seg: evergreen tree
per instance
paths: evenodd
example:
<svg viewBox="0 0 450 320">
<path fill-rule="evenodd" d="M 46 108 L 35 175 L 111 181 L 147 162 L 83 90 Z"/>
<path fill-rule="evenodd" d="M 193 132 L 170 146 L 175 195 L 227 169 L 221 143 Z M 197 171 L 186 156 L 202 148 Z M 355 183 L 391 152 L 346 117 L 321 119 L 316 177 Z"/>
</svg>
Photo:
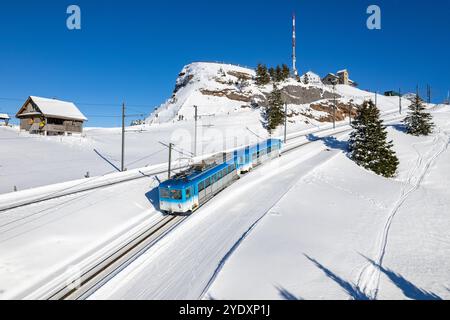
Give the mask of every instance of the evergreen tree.
<svg viewBox="0 0 450 320">
<path fill-rule="evenodd" d="M 284 117 L 285 117 L 283 105 L 284 105 L 282 98 L 282 93 L 280 89 L 274 83 L 272 92 L 268 95 L 268 105 L 263 110 L 263 115 L 262 113 L 264 127 L 271 135 L 275 129 L 279 126 L 284 123 Z"/>
<path fill-rule="evenodd" d="M 283 81 L 287 80 L 290 76 L 290 71 L 289 67 L 285 64 L 283 64 L 282 67 L 282 77 Z"/>
<path fill-rule="evenodd" d="M 353 132 L 351 132 L 349 149 L 350 153 L 350 158 L 359 165 L 365 168 L 385 177 L 391 177 L 395 175 L 399 164 L 399 161 L 395 153 L 392 149 L 393 145 L 392 141 L 387 141 L 387 132 L 380 119 L 380 113 L 373 101 L 363 102 L 363 105 L 358 107 L 356 116 L 352 124 Z"/>
<path fill-rule="evenodd" d="M 278 82 L 282 82 L 283 80 L 283 74 L 282 69 L 278 64 L 275 70 L 275 80 L 273 81 Z"/>
<path fill-rule="evenodd" d="M 434 126 L 431 114 L 427 113 L 418 94 L 417 94 L 414 102 L 410 105 L 409 109 L 410 111 L 404 121 L 406 128 L 408 134 L 416 136 L 420 136 L 422 135 L 427 136 L 432 133 Z"/>
<path fill-rule="evenodd" d="M 269 74 L 266 66 L 259 63 L 256 69 L 256 84 L 259 86 L 263 86 L 268 84 L 269 82 L 270 84 L 270 76 Z"/>
<path fill-rule="evenodd" d="M 274 82 L 276 82 L 276 73 L 274 68 L 272 67 L 270 67 L 268 71 L 270 75 L 271 80 Z"/>
</svg>

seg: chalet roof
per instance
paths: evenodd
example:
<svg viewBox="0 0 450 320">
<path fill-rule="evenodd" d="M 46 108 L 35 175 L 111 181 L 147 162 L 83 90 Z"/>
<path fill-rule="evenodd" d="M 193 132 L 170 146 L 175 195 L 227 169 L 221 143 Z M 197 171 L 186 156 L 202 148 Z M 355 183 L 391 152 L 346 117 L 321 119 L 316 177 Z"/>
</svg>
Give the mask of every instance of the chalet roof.
<svg viewBox="0 0 450 320">
<path fill-rule="evenodd" d="M 88 120 L 80 111 L 74 103 L 54 99 L 42 98 L 43 97 L 30 96 L 20 110 L 17 115 L 20 115 L 22 111 L 26 106 L 30 100 L 37 106 L 44 116 L 48 117 L 52 117 L 84 121 Z"/>
<path fill-rule="evenodd" d="M 0 119 L 9 119 L 11 118 L 7 115 L 9 114 L 4 114 L 0 113 Z"/>
<path fill-rule="evenodd" d="M 337 74 L 344 73 L 344 72 L 348 72 L 348 70 L 346 69 L 345 69 L 338 71 Z"/>
</svg>

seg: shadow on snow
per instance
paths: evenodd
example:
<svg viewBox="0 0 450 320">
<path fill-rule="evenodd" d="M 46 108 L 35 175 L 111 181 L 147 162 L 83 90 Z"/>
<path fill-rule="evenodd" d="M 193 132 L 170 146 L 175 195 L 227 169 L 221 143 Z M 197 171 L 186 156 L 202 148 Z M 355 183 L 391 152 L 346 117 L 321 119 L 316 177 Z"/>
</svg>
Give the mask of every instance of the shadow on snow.
<svg viewBox="0 0 450 320">
<path fill-rule="evenodd" d="M 370 300 L 370 297 L 369 297 L 363 292 L 354 284 L 344 280 L 327 268 L 314 259 L 305 254 L 303 255 L 320 269 L 320 270 L 324 272 L 326 276 L 333 280 L 335 282 L 349 295 L 354 299 L 357 300 Z"/>
<path fill-rule="evenodd" d="M 349 145 L 347 141 L 341 141 L 332 136 L 328 137 L 324 137 L 322 138 L 317 136 L 313 134 L 310 134 L 306 136 L 308 140 L 313 142 L 314 141 L 323 141 L 326 146 L 331 149 L 336 149 L 341 150 L 347 153 Z"/>
<path fill-rule="evenodd" d="M 94 149 L 94 152 L 102 159 L 110 165 L 116 170 L 119 172 L 121 171 L 116 165 L 98 151 L 99 150 Z"/>
<path fill-rule="evenodd" d="M 297 300 L 305 300 L 300 297 L 297 297 L 286 289 L 280 286 L 275 286 L 278 292 L 280 297 L 284 300 L 294 301 Z"/>
<path fill-rule="evenodd" d="M 386 127 L 391 127 L 400 132 L 405 133 L 406 133 L 407 130 L 405 125 L 403 124 L 395 124 L 391 125 L 387 125 Z"/>
<path fill-rule="evenodd" d="M 442 298 L 435 294 L 427 291 L 416 286 L 412 283 L 399 274 L 378 264 L 374 261 L 364 256 L 362 256 L 389 278 L 392 283 L 401 290 L 406 297 L 415 300 L 442 300 Z"/>
</svg>

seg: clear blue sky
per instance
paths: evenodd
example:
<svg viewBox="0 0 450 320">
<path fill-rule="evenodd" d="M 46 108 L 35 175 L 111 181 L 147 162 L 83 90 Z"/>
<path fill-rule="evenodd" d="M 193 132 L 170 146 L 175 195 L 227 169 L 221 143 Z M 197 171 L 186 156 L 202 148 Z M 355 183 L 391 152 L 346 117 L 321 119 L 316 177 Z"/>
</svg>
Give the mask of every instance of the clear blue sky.
<svg viewBox="0 0 450 320">
<path fill-rule="evenodd" d="M 88 126 L 119 126 L 120 104 L 124 99 L 134 113 L 148 113 L 171 95 L 177 75 L 184 65 L 194 61 L 222 61 L 254 67 L 259 61 L 267 64 L 290 63 L 291 47 L 291 14 L 294 9 L 298 17 L 298 63 L 300 71 L 313 70 L 321 75 L 348 67 L 353 79 L 360 83 L 361 88 L 382 91 L 403 87 L 403 91 L 413 91 L 417 83 L 423 88 L 429 83 L 433 88 L 435 101 L 442 101 L 450 88 L 450 0 L 407 1 L 403 0 L 318 0 L 312 1 L 294 0 L 160 1 L 117 0 L 31 1 L 1 1 L 0 8 L 0 111 L 15 113 L 29 94 L 75 101 L 90 120 Z M 378 4 L 382 10 L 382 31 L 371 31 L 366 28 L 366 10 L 369 4 Z M 78 4 L 82 11 L 82 31 L 69 31 L 66 27 L 66 10 L 69 4 Z"/>
</svg>

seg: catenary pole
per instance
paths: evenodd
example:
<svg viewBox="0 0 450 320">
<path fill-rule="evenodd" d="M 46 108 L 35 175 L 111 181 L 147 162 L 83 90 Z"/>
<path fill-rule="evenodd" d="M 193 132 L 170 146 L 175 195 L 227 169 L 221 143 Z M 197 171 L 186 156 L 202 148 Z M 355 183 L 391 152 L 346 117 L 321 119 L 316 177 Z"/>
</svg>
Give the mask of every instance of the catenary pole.
<svg viewBox="0 0 450 320">
<path fill-rule="evenodd" d="M 125 170 L 124 161 L 125 143 L 125 103 L 123 103 L 122 106 L 122 137 L 121 156 L 121 171 L 124 172 Z"/>
<path fill-rule="evenodd" d="M 171 143 L 169 143 L 169 153 L 168 170 L 168 178 L 170 181 L 171 177 L 171 168 L 172 156 L 172 152 L 173 144 Z"/>
<path fill-rule="evenodd" d="M 194 144 L 194 157 L 198 156 L 197 155 L 197 144 L 198 126 L 198 108 L 195 104 L 194 106 L 195 110 L 195 116 L 194 114 L 195 119 L 195 123 Z"/>
<path fill-rule="evenodd" d="M 286 145 L 287 141 L 287 103 L 285 103 L 284 125 L 284 142 Z"/>
</svg>

